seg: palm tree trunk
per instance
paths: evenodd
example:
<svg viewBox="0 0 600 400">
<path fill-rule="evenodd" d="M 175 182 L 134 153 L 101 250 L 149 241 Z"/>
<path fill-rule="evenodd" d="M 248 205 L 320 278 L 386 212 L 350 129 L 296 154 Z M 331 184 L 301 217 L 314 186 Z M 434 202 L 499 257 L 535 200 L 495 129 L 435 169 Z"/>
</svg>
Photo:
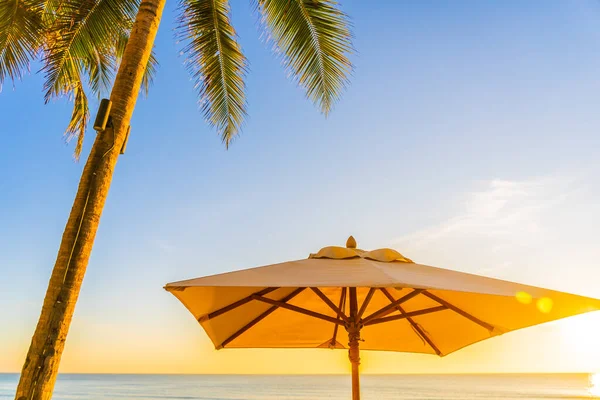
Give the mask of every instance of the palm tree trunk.
<svg viewBox="0 0 600 400">
<path fill-rule="evenodd" d="M 113 174 L 119 154 L 125 140 L 140 89 L 144 72 L 152 49 L 166 0 L 142 0 L 111 94 L 112 105 L 110 126 L 103 132 L 99 132 L 84 168 L 73 206 L 63 234 L 61 243 L 44 301 L 40 317 L 24 364 L 15 396 L 15 400 L 47 400 L 51 397 L 67 335 L 101 216 L 109 190 Z"/>
</svg>

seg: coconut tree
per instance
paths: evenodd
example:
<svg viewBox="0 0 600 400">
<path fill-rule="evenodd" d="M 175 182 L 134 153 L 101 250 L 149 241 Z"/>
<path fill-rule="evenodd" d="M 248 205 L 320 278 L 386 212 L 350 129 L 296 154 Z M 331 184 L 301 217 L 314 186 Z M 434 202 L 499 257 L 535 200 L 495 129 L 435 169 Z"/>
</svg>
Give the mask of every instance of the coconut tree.
<svg viewBox="0 0 600 400">
<path fill-rule="evenodd" d="M 107 124 L 100 128 L 84 167 L 75 199 L 66 225 L 41 312 L 23 368 L 15 399 L 50 399 L 68 331 L 118 157 L 128 135 L 130 122 L 140 90 L 149 86 L 156 63 L 152 50 L 166 0 L 34 0 L 0 0 L 0 82 L 18 80 L 28 71 L 31 61 L 40 60 L 45 78 L 45 100 L 62 96 L 72 97 L 74 107 L 66 133 L 68 138 L 78 138 L 74 153 L 78 158 L 89 119 L 88 93 L 98 96 L 110 89 L 111 108 Z M 352 49 L 348 19 L 335 0 L 255 0 L 254 7 L 277 53 L 282 56 L 286 68 L 324 114 L 329 113 L 345 87 L 352 68 L 348 55 Z M 194 79 L 205 117 L 220 135 L 226 147 L 239 132 L 246 116 L 245 79 L 248 65 L 230 21 L 228 0 L 180 0 L 177 33 L 183 43 L 187 66 Z"/>
</svg>

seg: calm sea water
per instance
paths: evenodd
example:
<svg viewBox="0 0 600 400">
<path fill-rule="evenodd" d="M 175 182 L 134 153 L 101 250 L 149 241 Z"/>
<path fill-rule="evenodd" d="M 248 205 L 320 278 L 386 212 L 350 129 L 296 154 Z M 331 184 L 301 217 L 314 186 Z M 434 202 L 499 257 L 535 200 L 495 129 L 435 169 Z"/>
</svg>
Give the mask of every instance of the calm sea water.
<svg viewBox="0 0 600 400">
<path fill-rule="evenodd" d="M 350 379 L 346 376 L 241 376 L 173 375 L 93 375 L 63 374 L 57 381 L 54 400 L 80 399 L 85 400 L 108 399 L 127 399 L 146 400 L 169 399 L 221 400 L 285 400 L 330 399 L 348 400 L 350 396 Z M 593 385 L 598 379 L 586 374 L 554 374 L 550 375 L 410 375 L 362 376 L 362 399 L 368 400 L 413 399 L 459 399 L 464 400 L 483 399 L 492 400 L 591 399 L 600 399 L 592 394 L 599 391 Z M 13 399 L 18 376 L 14 374 L 0 374 L 0 399 Z"/>
</svg>

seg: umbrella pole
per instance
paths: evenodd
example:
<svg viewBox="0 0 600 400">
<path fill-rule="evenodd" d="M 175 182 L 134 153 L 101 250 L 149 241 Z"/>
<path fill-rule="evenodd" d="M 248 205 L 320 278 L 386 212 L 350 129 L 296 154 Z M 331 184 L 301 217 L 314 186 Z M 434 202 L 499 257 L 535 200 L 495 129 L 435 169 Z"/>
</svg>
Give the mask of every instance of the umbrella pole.
<svg viewBox="0 0 600 400">
<path fill-rule="evenodd" d="M 349 332 L 349 358 L 351 363 L 352 369 L 352 400 L 360 400 L 360 389 L 359 368 L 360 362 L 359 349 L 358 336 L 359 332 L 357 331 L 355 336 Z"/>
<path fill-rule="evenodd" d="M 361 328 L 357 320 L 358 318 L 357 289 L 354 287 L 349 288 L 350 306 L 350 322 L 346 327 L 349 339 L 349 357 L 352 368 L 352 400 L 360 400 L 360 384 L 359 375 L 360 355 L 359 351 L 360 329 Z"/>
</svg>

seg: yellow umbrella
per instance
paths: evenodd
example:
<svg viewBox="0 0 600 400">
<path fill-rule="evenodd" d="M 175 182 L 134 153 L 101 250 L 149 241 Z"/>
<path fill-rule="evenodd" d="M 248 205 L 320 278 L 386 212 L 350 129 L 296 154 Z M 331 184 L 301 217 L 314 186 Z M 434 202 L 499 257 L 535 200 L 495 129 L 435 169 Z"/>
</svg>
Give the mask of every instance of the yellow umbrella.
<svg viewBox="0 0 600 400">
<path fill-rule="evenodd" d="M 511 331 L 570 316 L 600 309 L 600 300 L 464 273 L 417 264 L 392 249 L 358 250 L 354 238 L 349 237 L 346 247 L 326 247 L 305 259 L 166 284 L 165 289 L 177 297 L 201 324 L 217 349 L 228 348 L 319 348 L 348 349 L 352 368 L 352 399 L 359 400 L 359 342 L 362 349 L 422 353 L 444 356 L 471 344 Z M 346 332 L 348 340 L 342 337 L 342 331 Z"/>
</svg>

